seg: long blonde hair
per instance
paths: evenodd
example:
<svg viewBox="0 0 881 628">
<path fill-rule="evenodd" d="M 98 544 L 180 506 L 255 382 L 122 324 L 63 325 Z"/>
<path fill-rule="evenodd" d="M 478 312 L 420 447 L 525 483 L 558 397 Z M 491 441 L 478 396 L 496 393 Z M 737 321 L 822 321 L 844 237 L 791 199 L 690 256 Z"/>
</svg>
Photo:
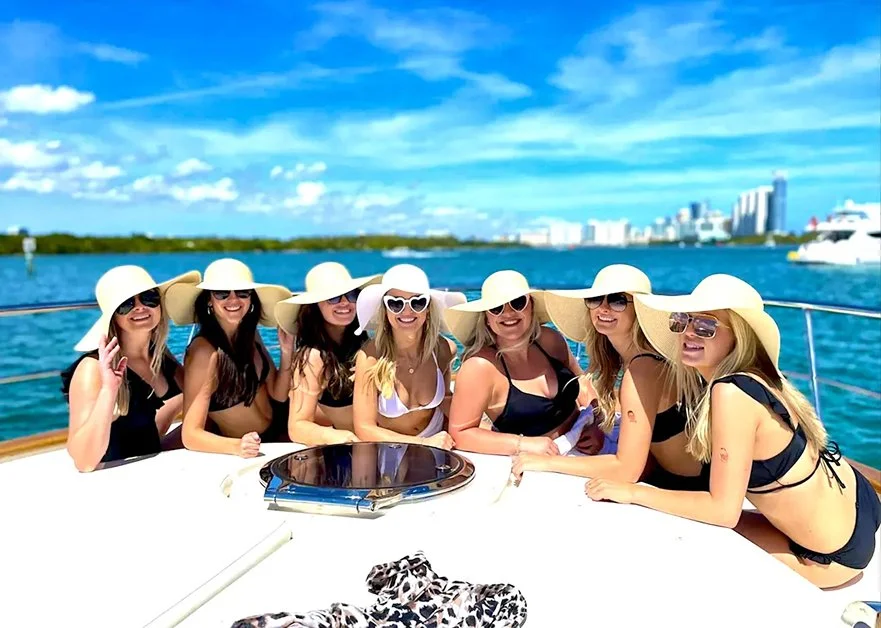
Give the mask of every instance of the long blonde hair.
<svg viewBox="0 0 881 628">
<path fill-rule="evenodd" d="M 486 312 L 479 312 L 473 336 L 465 347 L 462 360 L 463 362 L 488 347 L 496 347 L 496 356 L 500 358 L 503 354 L 517 351 L 530 346 L 538 341 L 541 331 L 541 326 L 533 308 L 530 324 L 528 330 L 518 342 L 511 346 L 503 348 L 497 347 L 495 334 L 489 329 Z"/>
<path fill-rule="evenodd" d="M 610 433 L 615 424 L 616 404 L 616 392 L 619 378 L 626 365 L 608 337 L 597 331 L 589 315 L 586 318 L 586 336 L 584 344 L 588 359 L 587 374 L 597 393 L 597 405 L 601 416 L 599 426 L 605 433 Z M 640 326 L 635 316 L 631 331 L 631 343 L 642 353 L 655 353 Z"/>
<path fill-rule="evenodd" d="M 365 371 L 365 385 L 369 387 L 374 385 L 383 397 L 390 398 L 394 391 L 394 386 L 396 379 L 396 350 L 393 333 L 393 328 L 384 309 L 380 313 L 381 321 L 378 325 L 374 341 L 378 355 L 377 362 Z M 422 330 L 422 336 L 419 354 L 420 364 L 424 362 L 435 353 L 439 342 L 442 316 L 439 304 L 431 301 Z"/>
<path fill-rule="evenodd" d="M 734 349 L 717 366 L 709 385 L 704 385 L 696 368 L 684 366 L 678 355 L 674 366 L 676 386 L 686 405 L 688 419 L 686 429 L 688 436 L 687 451 L 701 462 L 710 463 L 712 451 L 711 430 L 711 399 L 712 383 L 720 378 L 737 373 L 749 374 L 759 379 L 780 400 L 790 413 L 790 422 L 793 430 L 801 426 L 809 444 L 818 451 L 824 449 L 827 443 L 827 432 L 808 399 L 778 372 L 752 328 L 736 312 L 729 310 L 731 328 L 735 337 Z"/>
<path fill-rule="evenodd" d="M 160 307 L 160 321 L 151 333 L 148 348 L 150 356 L 150 368 L 153 379 L 161 372 L 163 361 L 168 352 L 167 341 L 169 330 L 169 320 L 164 308 Z M 128 414 L 130 407 L 129 369 L 126 370 L 123 380 L 118 389 L 114 412 L 119 416 L 124 416 Z M 119 327 L 111 317 L 108 335 L 108 342 L 113 338 L 119 338 L 120 348 L 112 362 L 112 366 L 115 370 L 124 355 Z"/>
</svg>

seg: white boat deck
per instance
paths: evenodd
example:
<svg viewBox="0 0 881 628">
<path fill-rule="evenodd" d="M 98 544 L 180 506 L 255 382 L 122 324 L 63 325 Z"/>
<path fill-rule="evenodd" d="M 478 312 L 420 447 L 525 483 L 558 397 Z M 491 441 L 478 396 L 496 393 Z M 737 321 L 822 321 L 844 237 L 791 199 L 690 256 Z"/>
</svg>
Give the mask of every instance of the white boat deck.
<svg viewBox="0 0 881 628">
<path fill-rule="evenodd" d="M 635 506 L 591 502 L 583 495 L 583 479 L 549 474 L 527 474 L 519 487 L 508 486 L 509 458 L 466 454 L 476 465 L 475 479 L 460 491 L 420 503 L 397 505 L 373 520 L 268 511 L 256 471 L 270 458 L 301 448 L 297 445 L 263 445 L 264 457 L 250 460 L 180 450 L 89 474 L 79 474 L 63 449 L 0 464 L 0 489 L 7 502 L 0 541 L 3 560 L 2 609 L 3 625 L 44 625 L 44 620 L 74 626 L 169 626 L 226 626 L 250 614 L 323 609 L 338 601 L 370 606 L 365 579 L 371 567 L 422 549 L 438 575 L 476 583 L 512 583 L 524 593 L 528 606 L 528 626 L 782 626 L 827 628 L 842 625 L 841 615 L 848 602 L 881 598 L 881 553 L 877 552 L 861 581 L 841 591 L 822 592 L 732 531 L 680 519 Z"/>
</svg>

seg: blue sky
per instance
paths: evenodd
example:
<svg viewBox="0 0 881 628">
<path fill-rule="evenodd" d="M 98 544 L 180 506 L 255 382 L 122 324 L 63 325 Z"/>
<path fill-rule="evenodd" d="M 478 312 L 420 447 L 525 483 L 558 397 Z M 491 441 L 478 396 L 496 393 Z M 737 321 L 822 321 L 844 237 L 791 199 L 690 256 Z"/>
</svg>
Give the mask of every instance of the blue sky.
<svg viewBox="0 0 881 628">
<path fill-rule="evenodd" d="M 698 199 L 728 213 L 739 192 L 770 182 L 773 169 L 785 169 L 789 179 L 788 227 L 798 231 L 813 214 L 822 217 L 841 200 L 878 201 L 881 196 L 881 28 L 874 4 L 861 1 L 782 0 L 778 2 L 615 3 L 488 1 L 477 3 L 253 0 L 247 3 L 156 0 L 152 3 L 5 1 L 0 8 L 0 227 L 23 224 L 36 232 L 256 235 L 284 237 L 328 233 L 389 232 L 421 234 L 444 230 L 481 237 L 551 221 L 623 218 L 641 226 Z"/>
</svg>

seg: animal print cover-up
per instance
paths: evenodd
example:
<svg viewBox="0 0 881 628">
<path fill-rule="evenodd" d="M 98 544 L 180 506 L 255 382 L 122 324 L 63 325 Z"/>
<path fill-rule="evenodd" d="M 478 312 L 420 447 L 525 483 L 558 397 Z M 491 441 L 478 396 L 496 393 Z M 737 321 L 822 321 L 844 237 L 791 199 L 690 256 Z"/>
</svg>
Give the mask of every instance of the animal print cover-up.
<svg viewBox="0 0 881 628">
<path fill-rule="evenodd" d="M 370 570 L 367 579 L 368 590 L 377 596 L 376 604 L 365 609 L 344 603 L 336 603 L 326 610 L 319 610 L 298 614 L 283 612 L 252 616 L 234 622 L 231 628 L 417 628 L 450 628 L 462 626 L 472 628 L 521 628 L 527 619 L 527 606 L 525 598 L 517 588 L 508 584 L 474 584 L 449 579 L 436 574 L 421 551 L 393 562 L 377 565 Z"/>
</svg>

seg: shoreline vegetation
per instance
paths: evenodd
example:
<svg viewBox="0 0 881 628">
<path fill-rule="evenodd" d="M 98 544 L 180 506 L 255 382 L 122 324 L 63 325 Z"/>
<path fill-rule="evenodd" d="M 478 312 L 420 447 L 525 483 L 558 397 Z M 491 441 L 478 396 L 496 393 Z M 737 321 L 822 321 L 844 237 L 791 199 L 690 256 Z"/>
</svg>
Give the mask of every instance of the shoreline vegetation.
<svg viewBox="0 0 881 628">
<path fill-rule="evenodd" d="M 36 254 L 42 255 L 129 253 L 228 252 L 302 252 L 334 250 L 339 251 L 385 251 L 399 248 L 425 250 L 430 249 L 463 249 L 530 248 L 518 242 L 501 242 L 471 239 L 460 239 L 452 236 L 438 237 L 401 236 L 389 234 L 354 236 L 331 236 L 296 238 L 286 240 L 267 238 L 185 237 L 152 237 L 142 234 L 133 234 L 129 236 L 79 236 L 62 232 L 35 236 L 37 241 Z M 0 235 L 0 255 L 22 255 L 22 235 Z M 765 244 L 766 235 L 733 238 L 727 241 L 703 243 L 703 246 L 753 246 Z M 783 235 L 773 237 L 777 245 L 797 245 L 814 239 L 817 234 L 807 233 L 800 235 Z M 679 241 L 629 245 L 634 247 L 653 246 L 679 246 Z M 694 246 L 694 242 L 685 242 L 688 247 Z"/>
</svg>

